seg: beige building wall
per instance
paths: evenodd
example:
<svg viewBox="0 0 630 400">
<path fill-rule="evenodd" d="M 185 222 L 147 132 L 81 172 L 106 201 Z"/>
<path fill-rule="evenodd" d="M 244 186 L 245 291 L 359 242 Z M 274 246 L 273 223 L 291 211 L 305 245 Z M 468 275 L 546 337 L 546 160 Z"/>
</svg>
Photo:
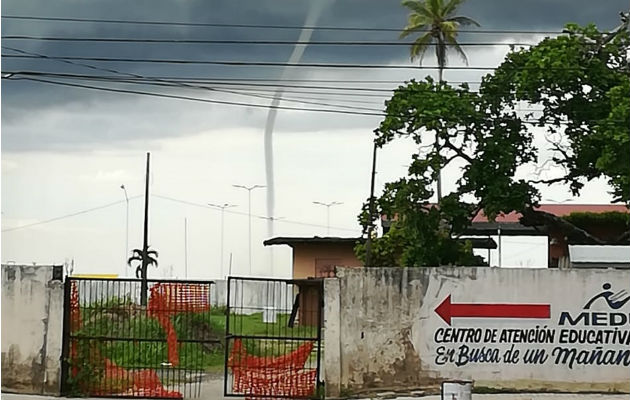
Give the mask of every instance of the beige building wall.
<svg viewBox="0 0 630 400">
<path fill-rule="evenodd" d="M 337 244 L 325 243 L 302 243 L 293 245 L 293 279 L 301 279 L 318 276 L 317 266 L 319 267 L 321 276 L 321 269 L 331 266 L 358 267 L 364 265 L 354 254 L 354 245 L 350 243 Z"/>
</svg>

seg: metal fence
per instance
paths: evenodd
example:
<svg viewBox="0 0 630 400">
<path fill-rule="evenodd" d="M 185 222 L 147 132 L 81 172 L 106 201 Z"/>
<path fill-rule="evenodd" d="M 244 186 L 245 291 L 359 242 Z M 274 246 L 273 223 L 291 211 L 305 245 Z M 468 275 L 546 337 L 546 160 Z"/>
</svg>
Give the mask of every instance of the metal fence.
<svg viewBox="0 0 630 400">
<path fill-rule="evenodd" d="M 227 287 L 227 316 L 225 334 L 225 371 L 224 392 L 225 396 L 244 396 L 248 398 L 319 398 L 322 391 L 321 372 L 322 346 L 322 314 L 323 284 L 321 280 L 291 280 L 229 277 Z M 256 305 L 248 300 L 247 287 L 257 287 L 262 295 Z"/>
<path fill-rule="evenodd" d="M 213 310 L 210 306 L 211 281 L 148 280 L 148 304 L 140 304 L 142 281 L 138 279 L 94 279 L 68 277 L 65 283 L 63 359 L 62 370 L 62 392 L 66 395 L 109 397 L 137 397 L 168 398 L 199 397 L 201 393 L 201 383 L 207 369 L 216 364 L 220 367 L 223 360 L 222 336 L 225 320 L 223 310 Z"/>
</svg>

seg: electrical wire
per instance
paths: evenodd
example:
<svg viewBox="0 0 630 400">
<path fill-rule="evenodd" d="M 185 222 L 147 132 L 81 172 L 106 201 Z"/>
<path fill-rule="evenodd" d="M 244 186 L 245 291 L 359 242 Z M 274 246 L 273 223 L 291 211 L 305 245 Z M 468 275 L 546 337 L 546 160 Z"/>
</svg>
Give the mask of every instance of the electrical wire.
<svg viewBox="0 0 630 400">
<path fill-rule="evenodd" d="M 41 221 L 14 227 L 2 229 L 2 233 L 28 228 L 68 218 L 96 211 L 110 207 L 120 204 L 124 203 L 128 200 L 121 200 L 115 202 L 106 204 L 99 206 L 60 216 Z M 130 197 L 129 196 L 129 200 L 132 200 L 143 197 L 142 195 L 138 195 Z"/>
<path fill-rule="evenodd" d="M 311 227 L 325 228 L 328 226 L 326 225 L 310 223 L 282 218 L 282 219 L 271 217 L 251 214 L 251 217 L 263 220 L 273 220 L 278 222 Z M 151 197 L 154 197 L 186 205 L 219 211 L 219 208 L 213 207 L 207 205 L 179 199 L 167 196 L 156 194 L 151 194 Z M 249 213 L 232 210 L 226 208 L 223 212 L 243 216 L 250 216 Z M 330 228 L 337 230 L 352 231 L 360 231 L 361 227 L 353 228 L 346 228 L 330 226 Z"/>
<path fill-rule="evenodd" d="M 47 55 L 46 59 L 56 60 L 61 59 L 65 60 L 128 63 L 182 64 L 201 65 L 218 65 L 238 67 L 280 67 L 303 68 L 358 69 L 396 69 L 435 70 L 441 68 L 437 66 L 407 65 L 363 64 L 323 63 L 299 63 L 277 62 L 214 60 L 166 59 L 121 58 L 107 57 L 56 56 Z M 487 66 L 445 66 L 441 69 L 448 70 L 477 70 L 481 71 L 498 69 L 497 67 Z M 562 67 L 531 67 L 525 68 L 521 67 L 518 69 L 525 70 L 549 69 L 554 70 L 578 70 L 584 68 L 581 66 L 564 66 Z M 37 59 L 42 57 L 30 55 L 19 55 L 3 54 L 0 56 L 4 58 L 25 59 Z"/>
<path fill-rule="evenodd" d="M 314 26 L 306 26 L 246 24 L 208 23 L 160 21 L 138 20 L 106 19 L 84 18 L 58 17 L 27 16 L 11 15 L 3 15 L 1 19 L 27 20 L 57 22 L 96 23 L 145 25 L 168 26 L 205 27 L 218 28 L 227 28 L 276 29 L 297 30 L 308 29 L 326 31 L 347 31 L 370 32 L 401 32 L 402 28 L 354 27 Z M 564 31 L 509 30 L 457 30 L 461 33 L 486 34 L 560 34 Z M 431 30 L 419 30 L 415 32 L 427 32 Z"/>
<path fill-rule="evenodd" d="M 385 116 L 385 113 L 352 111 L 332 109 L 324 109 L 304 108 L 281 106 L 264 105 L 260 104 L 206 99 L 186 96 L 141 91 L 102 87 L 87 85 L 52 81 L 34 78 L 15 78 L 14 80 L 25 80 L 57 85 L 95 90 L 119 93 L 142 95 L 165 98 L 194 101 L 207 103 L 249 107 L 269 109 L 272 108 L 282 110 L 302 111 L 353 115 L 374 116 Z"/>
<path fill-rule="evenodd" d="M 165 98 L 194 101 L 208 103 L 268 109 L 273 108 L 281 110 L 328 113 L 337 114 L 386 117 L 392 115 L 385 112 L 352 111 L 348 110 L 326 109 L 303 108 L 282 106 L 275 106 L 250 103 L 206 99 L 187 96 L 175 95 L 160 93 L 101 87 L 95 86 L 52 81 L 42 79 L 30 78 L 14 78 L 13 80 L 25 80 L 64 86 L 81 88 L 111 92 L 142 95 Z M 539 126 L 541 123 L 549 125 L 567 125 L 567 121 L 542 121 L 535 119 L 521 119 L 521 122 Z M 501 118 L 496 120 L 506 121 L 513 120 L 509 118 Z M 585 120 L 584 122 L 601 122 L 598 120 Z M 626 122 L 623 120 L 614 120 L 608 119 L 608 121 L 621 122 Z M 537 111 L 535 110 L 526 110 L 529 111 Z M 1 79 L 9 79 L 4 77 Z"/>
<path fill-rule="evenodd" d="M 172 83 L 177 86 L 188 88 L 201 89 L 244 96 L 261 98 L 271 100 L 272 96 L 254 94 L 222 89 L 216 89 L 214 88 L 178 82 L 163 81 L 167 83 Z M 63 59 L 52 59 L 56 61 L 89 68 L 91 69 L 103 71 L 134 78 L 141 79 L 145 79 L 147 78 L 139 74 L 124 72 L 110 68 L 104 68 L 83 63 L 79 63 Z M 293 102 L 303 104 L 317 105 L 321 106 L 342 108 L 350 110 L 367 111 L 374 111 L 378 112 L 382 110 L 372 108 L 335 104 L 316 102 L 305 100 L 294 100 L 284 99 L 285 102 Z M 2 48 L 21 53 L 26 55 L 35 57 L 41 59 L 49 59 L 50 57 L 46 55 L 27 51 L 7 46 L 2 46 Z M 157 80 L 161 82 L 163 80 Z"/>
<path fill-rule="evenodd" d="M 58 42 L 78 42 L 101 43 L 132 43 L 155 44 L 203 44 L 226 45 L 288 45 L 293 46 L 297 45 L 320 46 L 411 46 L 414 42 L 392 41 L 308 41 L 274 40 L 221 40 L 187 39 L 151 38 L 138 39 L 140 38 L 105 38 L 91 37 L 87 38 L 69 37 L 59 37 L 16 35 L 4 35 L 0 38 L 7 40 L 55 41 Z M 508 46 L 532 46 L 537 43 L 505 42 L 458 42 L 459 46 L 481 47 Z M 426 46 L 437 46 L 437 43 L 427 43 Z"/>
</svg>

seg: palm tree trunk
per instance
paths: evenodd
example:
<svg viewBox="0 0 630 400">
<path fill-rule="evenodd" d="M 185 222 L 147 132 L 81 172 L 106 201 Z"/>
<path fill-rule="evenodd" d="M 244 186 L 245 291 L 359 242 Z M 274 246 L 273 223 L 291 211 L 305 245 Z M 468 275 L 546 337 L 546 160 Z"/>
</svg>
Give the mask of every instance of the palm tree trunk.
<svg viewBox="0 0 630 400">
<path fill-rule="evenodd" d="M 438 203 L 442 198 L 442 188 L 441 171 L 441 167 L 442 166 L 438 167 L 437 176 L 437 197 Z M 438 84 L 441 84 L 443 77 L 443 68 L 440 64 L 439 71 Z M 436 131 L 435 145 L 439 156 L 439 135 Z"/>
</svg>

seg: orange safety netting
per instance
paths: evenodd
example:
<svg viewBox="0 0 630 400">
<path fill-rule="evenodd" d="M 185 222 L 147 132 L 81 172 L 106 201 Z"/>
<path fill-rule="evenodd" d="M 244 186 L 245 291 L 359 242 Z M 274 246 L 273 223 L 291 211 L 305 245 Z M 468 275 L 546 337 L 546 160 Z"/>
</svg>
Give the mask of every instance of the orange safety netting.
<svg viewBox="0 0 630 400">
<path fill-rule="evenodd" d="M 150 288 L 150 296 L 147 311 L 149 316 L 156 318 L 164 330 L 167 337 L 168 359 L 169 363 L 175 367 L 179 365 L 179 357 L 176 333 L 170 317 L 176 313 L 187 312 L 200 312 L 210 310 L 209 297 L 209 287 L 205 285 L 178 283 L 159 283 Z"/>
<path fill-rule="evenodd" d="M 107 358 L 101 358 L 98 349 L 89 349 L 93 359 L 97 362 L 104 362 L 104 370 L 101 382 L 107 383 L 103 387 L 89 388 L 90 394 L 99 396 L 108 395 L 120 395 L 142 397 L 183 398 L 182 393 L 175 391 L 170 391 L 163 386 L 156 372 L 150 369 L 145 369 L 133 371 L 117 366 L 114 362 Z M 73 333 L 81 329 L 82 325 L 82 321 L 79 300 L 79 294 L 76 281 L 71 281 L 70 309 L 70 331 Z M 70 358 L 72 366 L 71 372 L 73 378 L 76 378 L 79 372 L 79 365 L 77 340 L 72 340 L 70 346 Z"/>
<path fill-rule="evenodd" d="M 306 397 L 313 394 L 317 377 L 317 369 L 305 369 L 304 366 L 313 349 L 314 342 L 310 341 L 303 344 L 291 352 L 282 356 L 268 357 L 255 356 L 248 354 L 240 339 L 235 339 L 228 362 L 233 374 L 233 394 L 240 394 L 262 396 L 285 396 Z"/>
<path fill-rule="evenodd" d="M 180 392 L 167 390 L 162 384 L 157 374 L 154 370 L 146 369 L 135 371 L 130 371 L 117 365 L 109 359 L 105 359 L 105 373 L 104 377 L 105 381 L 109 383 L 108 387 L 98 389 L 91 394 L 99 396 L 112 394 L 129 396 L 146 397 L 183 398 L 183 396 Z"/>
<path fill-rule="evenodd" d="M 79 305 L 79 296 L 76 281 L 71 281 L 70 308 L 70 332 L 76 332 L 81 328 L 82 324 L 81 315 Z M 78 369 L 76 362 L 78 358 L 78 351 L 76 341 L 72 340 L 70 344 L 70 353 L 69 355 L 73 365 L 71 369 L 72 377 L 76 377 L 78 373 Z"/>
</svg>

